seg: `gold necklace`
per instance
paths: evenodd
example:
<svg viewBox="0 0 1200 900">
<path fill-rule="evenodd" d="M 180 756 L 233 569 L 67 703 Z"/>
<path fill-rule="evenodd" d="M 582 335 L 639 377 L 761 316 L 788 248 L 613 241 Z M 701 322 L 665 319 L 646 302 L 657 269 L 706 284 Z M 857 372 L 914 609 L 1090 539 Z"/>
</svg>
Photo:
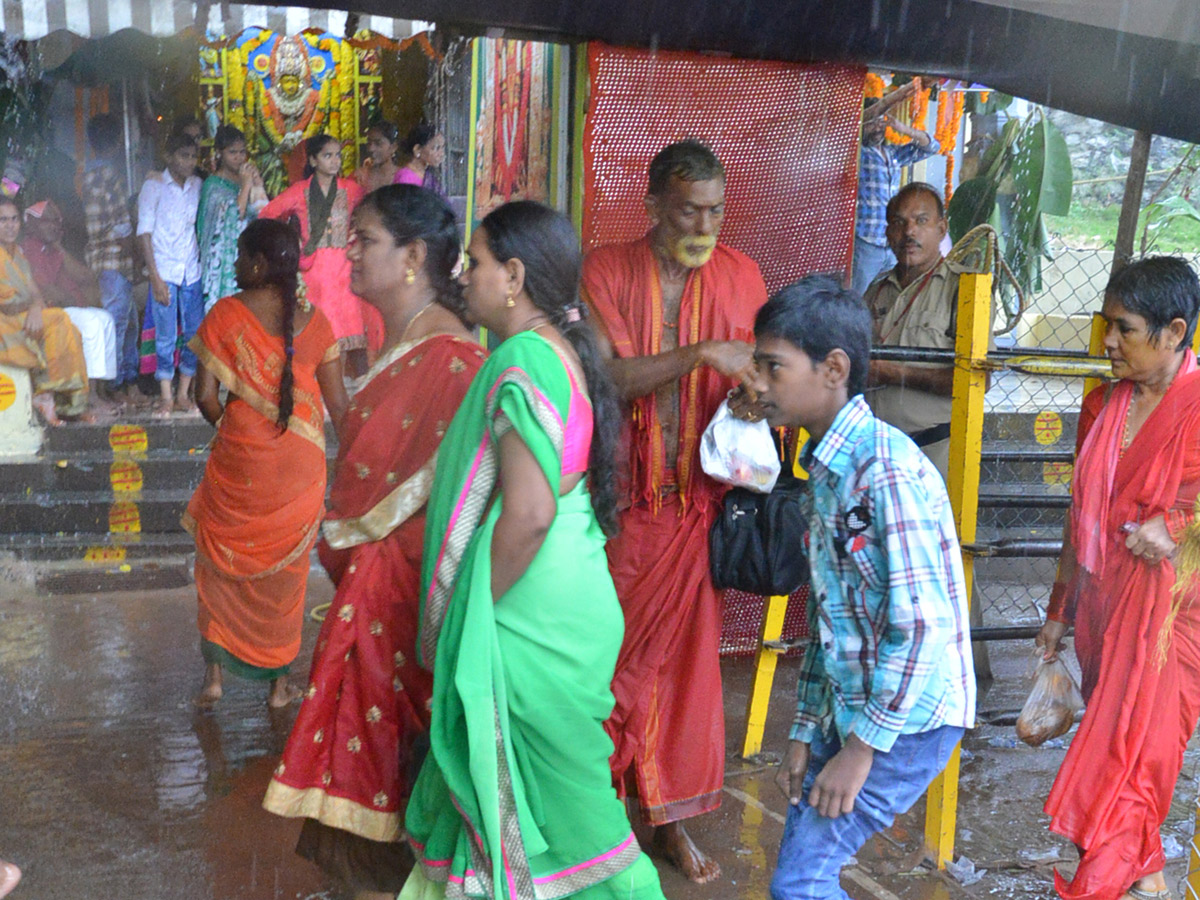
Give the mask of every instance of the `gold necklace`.
<svg viewBox="0 0 1200 900">
<path fill-rule="evenodd" d="M 420 316 L 436 303 L 436 300 L 431 300 L 422 307 L 410 320 L 405 327 L 401 335 L 397 345 L 403 344 L 410 330 Z"/>
</svg>

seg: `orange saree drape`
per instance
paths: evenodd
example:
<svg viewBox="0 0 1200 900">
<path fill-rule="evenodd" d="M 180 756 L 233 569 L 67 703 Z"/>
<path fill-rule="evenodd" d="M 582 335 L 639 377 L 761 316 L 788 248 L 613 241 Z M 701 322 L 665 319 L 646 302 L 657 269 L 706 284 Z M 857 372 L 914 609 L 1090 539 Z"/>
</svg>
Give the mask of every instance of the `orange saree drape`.
<svg viewBox="0 0 1200 900">
<path fill-rule="evenodd" d="M 1195 605 L 1195 587 L 1183 592 L 1174 621 L 1170 621 L 1177 572 L 1171 561 L 1150 563 L 1134 556 L 1124 547 L 1124 523 L 1142 523 L 1176 508 L 1192 512 L 1200 482 L 1200 373 L 1184 368 L 1124 453 L 1120 449 L 1132 385 L 1120 382 L 1105 403 L 1103 386 L 1087 397 L 1080 421 L 1080 450 L 1073 493 L 1072 540 L 1081 563 L 1067 595 L 1075 598 L 1075 649 L 1081 665 L 1086 710 L 1044 808 L 1052 816 L 1051 829 L 1072 840 L 1081 850 L 1081 862 L 1070 883 L 1056 873 L 1056 889 L 1067 900 L 1115 900 L 1139 878 L 1162 869 L 1165 861 L 1159 830 L 1168 812 L 1186 746 L 1200 711 L 1200 609 Z M 1070 611 L 1052 608 L 1051 617 L 1070 619 Z"/>
<path fill-rule="evenodd" d="M 219 662 L 245 677 L 274 678 L 282 674 L 298 654 L 311 549 L 323 512 L 326 477 L 323 404 L 316 378 L 316 368 L 338 356 L 337 342 L 325 317 L 318 310 L 294 340 L 294 411 L 285 431 L 276 424 L 284 349 L 282 338 L 270 335 L 236 296 L 223 299 L 207 314 L 191 345 L 199 360 L 231 392 L 203 476 L 182 520 L 197 542 L 196 583 L 199 600 L 198 622 L 207 661 Z"/>
</svg>

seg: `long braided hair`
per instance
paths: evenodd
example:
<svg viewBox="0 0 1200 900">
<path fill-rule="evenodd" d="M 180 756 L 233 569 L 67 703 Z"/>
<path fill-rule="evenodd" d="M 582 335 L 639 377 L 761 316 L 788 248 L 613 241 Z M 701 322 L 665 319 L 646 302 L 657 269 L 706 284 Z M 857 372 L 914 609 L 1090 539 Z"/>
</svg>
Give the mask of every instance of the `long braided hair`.
<svg viewBox="0 0 1200 900">
<path fill-rule="evenodd" d="M 609 374 L 579 292 L 582 258 L 578 238 L 570 221 L 560 213 L 540 203 L 519 200 L 497 208 L 481 222 L 491 254 L 502 263 L 515 258 L 524 264 L 524 289 L 529 298 L 571 344 L 580 360 L 593 408 L 594 423 L 588 469 L 588 486 L 596 516 L 605 534 L 612 538 L 617 532 L 616 454 L 621 424 L 620 399 Z"/>
<path fill-rule="evenodd" d="M 298 290 L 298 271 L 300 254 L 299 235 L 290 224 L 271 219 L 256 219 L 249 224 L 239 237 L 239 253 L 248 257 L 261 256 L 267 267 L 260 284 L 245 287 L 273 285 L 279 290 L 282 301 L 283 320 L 284 360 L 280 382 L 277 424 L 282 432 L 286 430 L 294 405 L 293 389 L 294 323 Z"/>
</svg>

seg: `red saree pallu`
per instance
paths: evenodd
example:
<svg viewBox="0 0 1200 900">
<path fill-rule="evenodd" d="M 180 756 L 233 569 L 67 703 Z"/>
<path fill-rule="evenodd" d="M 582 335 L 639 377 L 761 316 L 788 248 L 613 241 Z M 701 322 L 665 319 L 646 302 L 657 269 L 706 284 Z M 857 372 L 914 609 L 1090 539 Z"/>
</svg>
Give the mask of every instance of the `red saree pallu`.
<svg viewBox="0 0 1200 900">
<path fill-rule="evenodd" d="M 408 852 L 401 842 L 404 810 L 419 760 L 415 747 L 428 730 L 432 675 L 416 661 L 420 576 L 426 506 L 439 444 L 485 355 L 477 344 L 447 335 L 437 335 L 388 350 L 372 367 L 347 412 L 319 554 L 337 589 L 320 633 L 305 696 L 283 756 L 262 805 L 281 816 L 305 817 L 342 832 L 325 843 L 352 845 L 356 837 L 388 845 L 357 852 L 371 871 L 355 873 L 359 889 L 398 892 L 408 871 L 388 855 Z M 327 870 L 338 868 L 322 850 L 309 855 Z"/>
<path fill-rule="evenodd" d="M 191 344 L 199 360 L 231 392 L 202 479 L 185 512 L 182 523 L 195 538 L 197 550 L 195 573 L 199 605 L 198 620 L 206 661 L 218 662 L 244 677 L 274 678 L 285 672 L 299 650 L 310 552 L 324 507 L 325 477 L 324 409 L 315 375 L 318 366 L 338 356 L 338 347 L 326 319 L 317 311 L 294 340 L 294 411 L 284 431 L 276 423 L 284 350 L 282 337 L 269 335 L 250 311 L 234 297 L 221 299 L 207 315 Z"/>
<path fill-rule="evenodd" d="M 606 728 L 616 747 L 611 766 L 618 793 L 638 796 L 644 821 L 655 825 L 693 816 L 719 806 L 724 766 L 724 721 L 718 656 L 722 608 L 709 576 L 707 533 L 726 488 L 703 473 L 699 461 L 699 437 L 734 383 L 708 366 L 700 366 L 679 380 L 678 451 L 675 459 L 667 460 L 656 394 L 645 395 L 630 402 L 627 511 L 622 515 L 620 535 L 608 544 L 609 562 L 626 621 L 626 632 L 613 684 L 616 706 Z M 585 260 L 581 291 L 619 359 L 660 354 L 664 327 L 676 326 L 680 347 L 711 339 L 753 341 L 753 320 L 767 293 L 756 263 L 737 251 L 718 244 L 708 263 L 692 271 L 684 287 L 677 323 L 666 323 L 661 283 L 649 235 L 640 240 L 596 249 Z"/>
<path fill-rule="evenodd" d="M 1115 900 L 1139 878 L 1163 869 L 1165 862 L 1159 830 L 1168 812 L 1186 746 L 1200 712 L 1200 611 L 1195 604 L 1195 572 L 1176 572 L 1188 555 L 1186 543 L 1176 561 L 1149 562 L 1133 556 L 1124 546 L 1126 522 L 1142 523 L 1182 506 L 1191 515 L 1200 483 L 1200 376 L 1190 352 L 1183 368 L 1124 453 L 1120 451 L 1133 384 L 1121 381 L 1105 403 L 1103 387 L 1088 396 L 1080 419 L 1081 445 L 1073 488 L 1072 541 L 1080 565 L 1068 594 L 1078 598 L 1075 616 L 1075 649 L 1081 665 L 1086 710 L 1044 808 L 1052 817 L 1050 828 L 1075 842 L 1082 854 L 1074 879 L 1068 882 L 1056 873 L 1056 890 L 1068 900 Z M 1177 576 L 1183 578 L 1182 591 L 1175 590 Z"/>
</svg>

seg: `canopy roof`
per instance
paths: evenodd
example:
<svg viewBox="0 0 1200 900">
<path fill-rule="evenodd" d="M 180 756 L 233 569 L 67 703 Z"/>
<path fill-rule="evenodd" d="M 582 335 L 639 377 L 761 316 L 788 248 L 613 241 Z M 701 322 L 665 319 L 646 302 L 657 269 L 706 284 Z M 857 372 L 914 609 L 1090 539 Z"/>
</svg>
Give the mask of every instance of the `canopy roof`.
<svg viewBox="0 0 1200 900">
<path fill-rule="evenodd" d="M 1200 143 L 1200 3 L 1195 0 L 699 0 L 689 3 L 664 0 L 352 0 L 359 9 L 376 14 L 425 19 L 476 30 L 498 27 L 563 39 L 598 39 L 617 44 L 712 51 L 769 59 L 852 61 L 904 71 L 943 75 L 976 82 L 1038 102 L 1130 127 Z"/>
<path fill-rule="evenodd" d="M 412 33 L 411 19 L 429 20 L 477 34 L 497 28 L 549 40 L 602 40 L 615 44 L 710 51 L 781 60 L 837 60 L 965 79 L 1073 112 L 1200 143 L 1200 3 L 1195 0 L 698 0 L 689 4 L 672 0 L 291 0 L 313 10 L 203 2 L 208 25 L 232 34 L 251 24 L 291 33 L 313 25 L 339 33 L 346 13 L 326 11 L 335 5 L 363 13 L 361 26 L 398 39 Z M 82 36 L 102 36 L 129 26 L 151 34 L 169 35 L 195 23 L 197 4 L 183 0 L 5 0 L 0 6 L 0 29 L 10 38 L 34 39 L 61 28 Z"/>
</svg>

